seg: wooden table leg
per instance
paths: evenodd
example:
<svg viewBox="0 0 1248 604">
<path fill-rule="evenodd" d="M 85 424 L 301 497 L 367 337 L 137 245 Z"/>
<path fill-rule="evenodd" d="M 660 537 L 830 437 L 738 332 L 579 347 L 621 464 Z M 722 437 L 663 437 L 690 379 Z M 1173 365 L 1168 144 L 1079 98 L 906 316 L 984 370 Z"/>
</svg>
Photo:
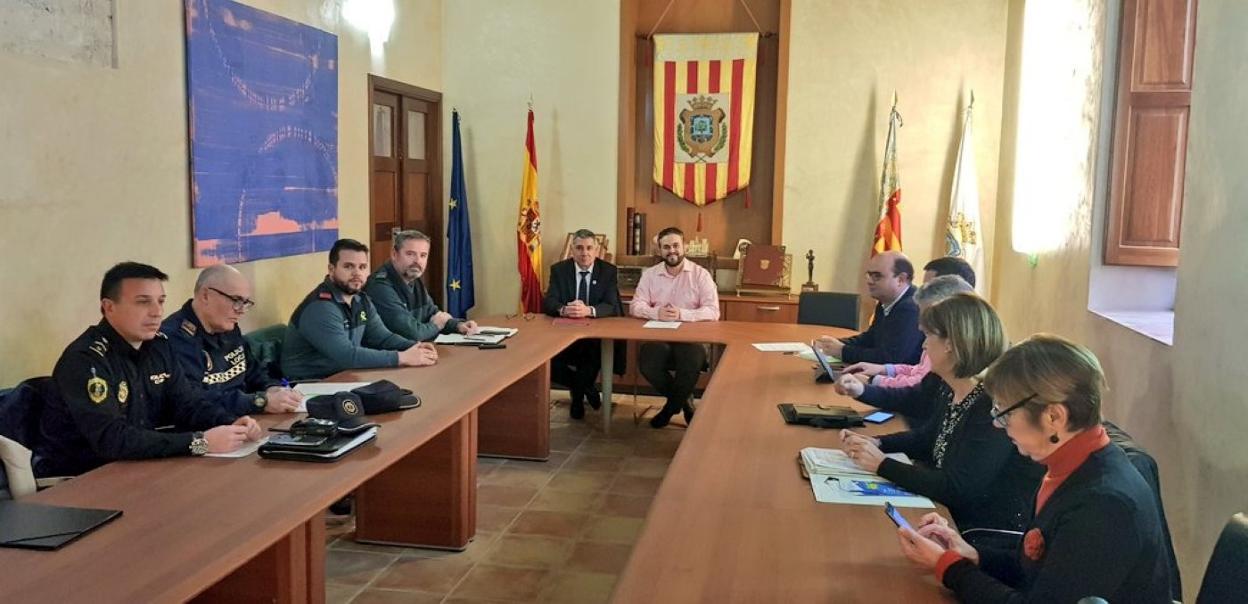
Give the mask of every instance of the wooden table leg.
<svg viewBox="0 0 1248 604">
<path fill-rule="evenodd" d="M 475 534 L 476 506 L 477 412 L 473 411 L 422 446 L 362 485 L 355 493 L 356 519 L 356 540 L 360 542 L 457 550 L 463 550 Z"/>
<path fill-rule="evenodd" d="M 263 602 L 325 604 L 325 532 L 324 515 L 318 514 L 195 598 L 194 602 Z"/>
<path fill-rule="evenodd" d="M 613 403 L 614 352 L 614 340 L 603 338 L 601 342 L 601 391 L 604 434 L 610 435 L 611 422 L 613 415 L 612 407 Z"/>
<path fill-rule="evenodd" d="M 479 408 L 479 454 L 484 456 L 546 461 L 550 456 L 550 363 L 547 362 L 517 381 Z"/>
</svg>

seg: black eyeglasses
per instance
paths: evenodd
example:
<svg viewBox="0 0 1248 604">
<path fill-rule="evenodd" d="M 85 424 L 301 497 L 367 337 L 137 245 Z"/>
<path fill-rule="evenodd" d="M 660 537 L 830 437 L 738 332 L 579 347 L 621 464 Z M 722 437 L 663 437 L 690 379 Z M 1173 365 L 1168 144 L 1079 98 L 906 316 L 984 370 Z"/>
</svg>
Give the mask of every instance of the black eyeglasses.
<svg viewBox="0 0 1248 604">
<path fill-rule="evenodd" d="M 245 297 L 228 294 L 214 287 L 209 287 L 209 289 L 228 299 L 232 302 L 233 309 L 237 312 L 244 312 L 255 306 L 255 302 Z"/>
<path fill-rule="evenodd" d="M 1025 405 L 1037 397 L 1037 394 L 1033 394 L 1002 410 L 998 411 L 995 408 L 990 412 L 994 425 L 1000 428 L 1007 428 L 1009 421 L 1008 415 L 1015 410 Z"/>
</svg>

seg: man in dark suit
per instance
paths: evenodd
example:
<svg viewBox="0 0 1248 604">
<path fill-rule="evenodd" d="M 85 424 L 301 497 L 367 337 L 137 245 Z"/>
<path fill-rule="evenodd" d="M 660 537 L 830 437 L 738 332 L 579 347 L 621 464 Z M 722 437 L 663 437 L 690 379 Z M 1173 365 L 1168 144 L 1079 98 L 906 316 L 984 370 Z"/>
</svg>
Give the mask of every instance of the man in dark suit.
<svg viewBox="0 0 1248 604">
<path fill-rule="evenodd" d="M 586 228 L 574 232 L 570 258 L 551 265 L 549 284 L 543 302 L 543 311 L 550 316 L 577 319 L 589 319 L 622 315 L 622 307 L 619 296 L 616 266 L 597 258 L 599 251 L 595 234 Z M 601 406 L 601 400 L 595 384 L 601 365 L 600 340 L 579 340 L 553 358 L 551 364 L 552 380 L 569 387 L 572 397 L 570 415 L 574 420 L 583 418 L 585 401 L 596 410 Z"/>
</svg>

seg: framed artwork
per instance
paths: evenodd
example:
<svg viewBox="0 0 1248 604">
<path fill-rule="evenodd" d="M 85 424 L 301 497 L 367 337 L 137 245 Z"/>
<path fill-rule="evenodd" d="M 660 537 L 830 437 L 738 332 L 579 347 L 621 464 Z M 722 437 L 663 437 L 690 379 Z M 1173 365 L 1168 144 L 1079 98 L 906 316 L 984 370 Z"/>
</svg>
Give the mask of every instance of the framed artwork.
<svg viewBox="0 0 1248 604">
<path fill-rule="evenodd" d="M 604 234 L 596 234 L 595 237 L 599 247 L 598 257 L 606 260 L 608 257 L 608 237 Z M 566 236 L 562 254 L 559 259 L 566 259 L 571 257 L 572 244 L 574 239 L 574 233 L 570 232 Z"/>
<path fill-rule="evenodd" d="M 338 73 L 337 36 L 230 0 L 185 0 L 185 11 L 193 250 L 193 265 L 197 267 L 324 251 L 338 238 Z"/>
</svg>

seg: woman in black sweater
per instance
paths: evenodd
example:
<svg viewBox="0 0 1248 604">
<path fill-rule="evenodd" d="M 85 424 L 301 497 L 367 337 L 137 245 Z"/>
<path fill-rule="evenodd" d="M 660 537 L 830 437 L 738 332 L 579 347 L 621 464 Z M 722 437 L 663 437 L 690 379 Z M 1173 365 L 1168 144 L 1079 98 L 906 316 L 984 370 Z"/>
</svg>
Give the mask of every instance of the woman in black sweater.
<svg viewBox="0 0 1248 604">
<path fill-rule="evenodd" d="M 931 374 L 919 385 L 894 390 L 890 395 L 900 407 L 927 405 L 937 411 L 916 429 L 875 438 L 846 430 L 842 432 L 842 448 L 857 465 L 913 492 L 947 505 L 960 529 L 1021 530 L 1030 508 L 1029 500 L 1044 470 L 1020 455 L 1003 432 L 993 427 L 989 411 L 992 404 L 977 376 L 1007 348 L 1001 321 L 988 303 L 974 294 L 958 294 L 925 309 L 920 316 L 920 326 L 926 336 L 924 347 L 931 362 Z M 855 398 L 863 396 L 862 382 L 845 375 L 837 386 Z M 884 453 L 903 452 L 918 464 L 907 464 L 883 456 Z M 998 536 L 992 531 L 976 531 L 977 536 Z"/>
<path fill-rule="evenodd" d="M 987 372 L 984 388 L 1000 401 L 1013 401 L 993 409 L 992 418 L 1024 454 L 1043 464 L 1047 471 L 1034 498 L 1034 511 L 1021 544 L 1011 550 L 971 546 L 937 514 L 926 514 L 917 530 L 899 529 L 900 546 L 909 559 L 933 572 L 962 602 L 1074 602 L 1093 595 L 1113 602 L 1170 603 L 1170 568 L 1154 498 L 1149 486 L 1119 448 L 1111 444 L 1100 422 L 1100 397 L 1104 379 L 1097 359 L 1086 349 L 1056 336 L 1036 335 L 1005 353 Z"/>
</svg>

